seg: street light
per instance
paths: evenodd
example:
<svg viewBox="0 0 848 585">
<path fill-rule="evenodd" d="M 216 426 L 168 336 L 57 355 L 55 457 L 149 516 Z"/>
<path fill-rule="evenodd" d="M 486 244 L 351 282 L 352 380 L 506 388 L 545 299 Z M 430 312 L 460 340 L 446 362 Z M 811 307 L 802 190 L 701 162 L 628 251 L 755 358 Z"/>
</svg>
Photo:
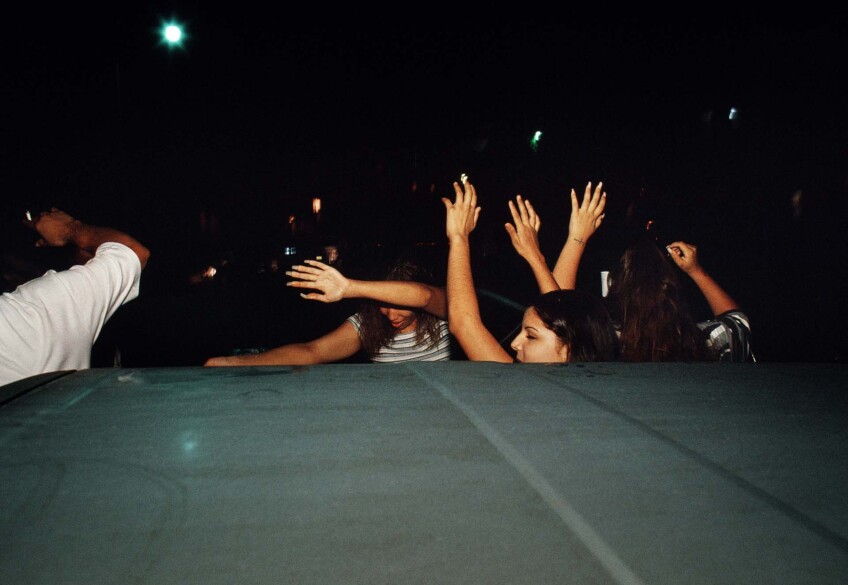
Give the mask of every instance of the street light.
<svg viewBox="0 0 848 585">
<path fill-rule="evenodd" d="M 174 48 L 181 48 L 186 36 L 185 32 L 180 24 L 175 21 L 171 21 L 162 23 L 161 32 L 161 44 L 167 45 L 169 49 Z"/>
</svg>

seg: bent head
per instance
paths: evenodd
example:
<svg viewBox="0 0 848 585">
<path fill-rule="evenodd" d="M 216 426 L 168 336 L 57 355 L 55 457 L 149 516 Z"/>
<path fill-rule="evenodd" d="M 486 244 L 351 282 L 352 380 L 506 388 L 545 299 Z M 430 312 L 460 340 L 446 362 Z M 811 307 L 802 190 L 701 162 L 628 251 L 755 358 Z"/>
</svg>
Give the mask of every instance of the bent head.
<svg viewBox="0 0 848 585">
<path fill-rule="evenodd" d="M 379 308 L 380 313 L 387 319 L 394 331 L 401 333 L 408 333 L 415 330 L 419 313 L 411 309 L 390 305 L 381 305 Z"/>
<path fill-rule="evenodd" d="M 532 363 L 610 361 L 617 359 L 617 338 L 610 316 L 599 299 L 583 291 L 573 290 L 558 290 L 541 295 L 525 312 L 521 330 L 510 344 L 519 362 Z"/>
<path fill-rule="evenodd" d="M 420 342 L 429 339 L 438 340 L 440 328 L 439 319 L 427 312 L 397 305 L 367 301 L 362 306 L 360 310 L 363 317 L 361 332 L 363 348 L 367 354 L 373 356 L 387 343 L 399 333 L 415 333 L 416 340 Z M 433 284 L 433 274 L 420 264 L 406 257 L 402 257 L 393 262 L 383 275 L 382 279 L 388 281 L 417 282 Z"/>
</svg>

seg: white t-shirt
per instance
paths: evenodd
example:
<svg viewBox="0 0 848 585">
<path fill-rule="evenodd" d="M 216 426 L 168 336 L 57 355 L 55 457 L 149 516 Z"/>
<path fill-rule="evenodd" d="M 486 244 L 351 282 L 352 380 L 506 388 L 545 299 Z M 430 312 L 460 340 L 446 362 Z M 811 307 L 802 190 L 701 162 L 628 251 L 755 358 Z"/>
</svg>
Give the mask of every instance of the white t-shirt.
<svg viewBox="0 0 848 585">
<path fill-rule="evenodd" d="M 416 341 L 415 331 L 407 333 L 398 333 L 370 359 L 374 362 L 386 363 L 410 361 L 445 361 L 450 359 L 450 351 L 451 347 L 448 323 L 443 320 L 439 320 L 439 339 L 431 346 L 431 339 L 426 339 L 420 343 Z M 347 319 L 354 327 L 359 335 L 362 322 L 361 314 L 357 313 Z"/>
<path fill-rule="evenodd" d="M 127 246 L 112 241 L 99 246 L 93 258 L 83 265 L 76 265 L 60 273 L 50 269 L 43 275 L 19 286 L 15 291 L 0 295 L 0 385 L 42 373 L 90 367 L 91 349 L 104 324 L 120 306 L 138 296 L 142 268 L 138 256 Z"/>
</svg>

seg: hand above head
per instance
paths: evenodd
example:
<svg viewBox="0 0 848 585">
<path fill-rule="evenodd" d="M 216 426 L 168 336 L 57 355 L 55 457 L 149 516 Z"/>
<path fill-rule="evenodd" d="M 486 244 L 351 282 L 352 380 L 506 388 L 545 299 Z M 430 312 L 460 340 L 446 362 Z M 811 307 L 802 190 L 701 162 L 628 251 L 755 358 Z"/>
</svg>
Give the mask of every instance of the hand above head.
<svg viewBox="0 0 848 585">
<path fill-rule="evenodd" d="M 319 301 L 327 303 L 339 301 L 345 298 L 345 294 L 350 288 L 351 282 L 333 267 L 315 260 L 308 259 L 303 262 L 309 266 L 299 265 L 294 265 L 290 271 L 286 271 L 286 275 L 296 279 L 286 283 L 289 287 L 315 289 L 322 292 L 300 293 L 300 296 L 306 299 Z"/>
<path fill-rule="evenodd" d="M 676 241 L 665 247 L 670 256 L 677 266 L 685 273 L 691 275 L 702 270 L 697 257 L 697 247 L 682 241 Z"/>
<path fill-rule="evenodd" d="M 510 237 L 513 246 L 519 255 L 526 259 L 540 255 L 538 237 L 541 221 L 531 204 L 529 200 L 523 199 L 521 195 L 517 195 L 515 202 L 509 200 L 508 205 L 515 225 L 509 223 L 505 224 L 505 228 Z"/>
<path fill-rule="evenodd" d="M 697 255 L 697 247 L 682 241 L 675 241 L 665 247 L 672 259 L 679 268 L 691 278 L 701 291 L 708 303 L 714 315 L 718 316 L 728 311 L 738 309 L 739 305 L 703 268 L 700 264 Z"/>
<path fill-rule="evenodd" d="M 576 285 L 578 268 L 588 240 L 600 226 L 605 216 L 606 193 L 602 191 L 603 183 L 599 181 L 593 192 L 591 181 L 585 188 L 582 202 L 578 203 L 578 199 L 574 188 L 570 193 L 572 209 L 569 221 L 568 235 L 553 270 L 553 274 L 559 286 L 564 289 L 574 289 Z"/>
<path fill-rule="evenodd" d="M 459 183 L 454 182 L 455 198 L 454 203 L 443 197 L 442 201 L 446 208 L 446 234 L 449 240 L 456 238 L 467 238 L 476 226 L 481 208 L 477 206 L 476 190 L 471 183 L 466 181 L 461 187 Z"/>
<path fill-rule="evenodd" d="M 74 232 L 81 223 L 68 214 L 54 207 L 49 211 L 42 211 L 37 218 L 30 221 L 26 220 L 24 223 L 36 231 L 42 237 L 35 242 L 38 247 L 50 246 L 59 247 L 64 246 L 72 242 L 74 237 Z"/>
<path fill-rule="evenodd" d="M 599 181 L 593 192 L 591 182 L 589 182 L 585 189 L 582 202 L 578 203 L 576 192 L 573 188 L 570 193 L 572 209 L 569 221 L 568 239 L 584 245 L 600 226 L 605 216 L 604 212 L 606 201 L 606 193 L 602 191 L 603 183 Z"/>
</svg>

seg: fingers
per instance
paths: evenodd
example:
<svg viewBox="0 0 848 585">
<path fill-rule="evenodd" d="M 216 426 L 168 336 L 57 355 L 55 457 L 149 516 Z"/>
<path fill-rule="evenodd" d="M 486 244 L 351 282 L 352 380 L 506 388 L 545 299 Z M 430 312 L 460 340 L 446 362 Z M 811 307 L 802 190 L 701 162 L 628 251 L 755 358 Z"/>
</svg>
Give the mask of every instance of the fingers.
<svg viewBox="0 0 848 585">
<path fill-rule="evenodd" d="M 534 208 L 529 200 L 525 200 L 525 205 L 529 221 L 531 226 L 534 230 L 538 232 L 541 225 L 541 220 Z"/>
<path fill-rule="evenodd" d="M 537 232 L 542 222 L 529 200 L 523 199 L 521 195 L 517 195 L 515 203 L 508 201 L 509 209 L 517 228 L 519 221 L 524 225 L 528 225 Z"/>
<path fill-rule="evenodd" d="M 592 197 L 592 183 L 588 182 L 585 188 L 582 201 L 580 205 L 581 209 L 587 209 L 591 203 Z"/>
<path fill-rule="evenodd" d="M 692 254 L 697 251 L 697 247 L 682 241 L 674 241 L 666 247 L 674 250 L 678 253 L 683 255 Z"/>
<path fill-rule="evenodd" d="M 673 243 L 665 247 L 667 251 L 673 258 L 681 257 L 683 256 L 683 252 L 680 247 Z"/>
<path fill-rule="evenodd" d="M 528 223 L 528 212 L 526 203 L 521 196 L 522 195 L 517 195 L 516 198 L 517 206 L 522 223 Z"/>
<path fill-rule="evenodd" d="M 470 208 L 477 208 L 477 197 L 476 190 L 470 182 L 465 182 L 465 199 L 467 203 Z"/>
<path fill-rule="evenodd" d="M 329 266 L 317 260 L 310 259 L 306 259 L 303 263 L 309 264 L 320 269 L 325 269 L 329 268 Z"/>
<path fill-rule="evenodd" d="M 573 187 L 570 192 L 571 206 L 571 213 L 572 217 L 577 215 L 579 209 L 579 205 L 576 193 Z"/>
<path fill-rule="evenodd" d="M 601 214 L 595 219 L 594 226 L 596 230 L 601 225 L 603 220 L 605 216 L 605 214 Z"/>
<path fill-rule="evenodd" d="M 286 275 L 302 277 L 301 274 L 318 276 L 328 271 L 331 271 L 331 267 L 317 260 L 307 259 L 303 262 L 311 266 L 297 265 L 293 265 L 291 271 L 286 271 Z"/>
<path fill-rule="evenodd" d="M 292 280 L 285 283 L 287 287 L 302 288 L 311 288 L 309 289 L 315 288 L 313 283 L 309 281 L 301 280 Z"/>
<path fill-rule="evenodd" d="M 325 295 L 317 293 L 299 293 L 299 296 L 304 299 L 318 301 L 322 302 L 329 303 L 329 301 Z"/>
<path fill-rule="evenodd" d="M 514 222 L 517 226 L 521 220 L 520 212 L 518 210 L 516 205 L 515 205 L 512 200 L 508 201 L 508 206 Z"/>
<path fill-rule="evenodd" d="M 596 206 L 595 211 L 596 214 L 602 214 L 605 208 L 606 202 L 606 193 L 601 190 L 603 183 L 599 182 L 594 195 L 593 200 Z"/>
<path fill-rule="evenodd" d="M 462 188 L 458 182 L 453 182 L 454 192 L 455 190 L 455 196 L 454 205 L 461 205 L 464 200 L 464 193 Z"/>
</svg>

